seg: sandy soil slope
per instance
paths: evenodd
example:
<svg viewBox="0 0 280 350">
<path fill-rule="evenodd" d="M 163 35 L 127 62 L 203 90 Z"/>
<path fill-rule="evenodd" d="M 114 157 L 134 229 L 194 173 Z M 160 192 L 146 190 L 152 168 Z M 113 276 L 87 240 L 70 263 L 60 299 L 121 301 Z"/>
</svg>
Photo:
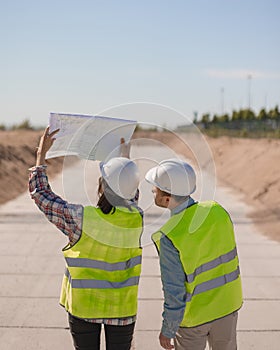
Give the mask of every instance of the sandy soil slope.
<svg viewBox="0 0 280 350">
<path fill-rule="evenodd" d="M 28 179 L 29 173 L 28 169 L 35 164 L 35 155 L 36 151 L 42 131 L 33 131 L 19 130 L 17 131 L 0 131 L 0 204 L 15 198 L 23 192 L 27 190 L 28 186 Z M 62 169 L 62 159 L 54 159 L 50 161 L 49 174 L 51 176 L 58 172 Z"/>
</svg>

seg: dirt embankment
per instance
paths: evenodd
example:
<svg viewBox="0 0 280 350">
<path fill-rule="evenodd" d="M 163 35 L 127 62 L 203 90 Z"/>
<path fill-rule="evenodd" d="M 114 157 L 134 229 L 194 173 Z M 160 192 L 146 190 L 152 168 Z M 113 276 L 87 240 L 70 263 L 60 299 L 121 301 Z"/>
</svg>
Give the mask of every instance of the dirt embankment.
<svg viewBox="0 0 280 350">
<path fill-rule="evenodd" d="M 28 169 L 35 164 L 36 147 L 38 146 L 42 131 L 31 131 L 20 130 L 16 131 L 0 131 L 0 205 L 10 200 L 15 198 L 20 194 L 26 191 L 28 187 L 28 179 L 29 173 Z M 48 172 L 50 176 L 52 176 L 62 170 L 62 159 L 54 159 L 50 161 L 50 165 Z"/>
<path fill-rule="evenodd" d="M 263 233 L 276 240 L 280 241 L 279 223 L 280 217 L 280 140 L 258 139 L 243 139 L 224 137 L 215 139 L 207 137 L 206 141 L 212 151 L 218 178 L 221 182 L 243 194 L 245 199 L 253 208 L 251 216 Z M 0 205 L 16 197 L 21 193 L 27 190 L 28 176 L 28 168 L 34 165 L 36 148 L 39 142 L 42 131 L 0 131 Z M 149 138 L 165 143 L 176 152 L 184 154 L 188 157 L 193 158 L 192 150 L 188 149 L 182 140 L 170 133 L 137 132 L 133 137 L 138 138 Z M 62 169 L 63 159 L 51 159 L 48 173 L 51 177 Z"/>
<path fill-rule="evenodd" d="M 246 202 L 251 205 L 253 209 L 250 215 L 263 233 L 273 239 L 280 241 L 280 232 L 279 228 L 280 216 L 280 140 L 272 139 L 239 139 L 224 137 L 214 139 L 206 138 L 212 150 L 217 171 L 218 178 L 228 186 L 233 188 L 243 194 Z"/>
</svg>

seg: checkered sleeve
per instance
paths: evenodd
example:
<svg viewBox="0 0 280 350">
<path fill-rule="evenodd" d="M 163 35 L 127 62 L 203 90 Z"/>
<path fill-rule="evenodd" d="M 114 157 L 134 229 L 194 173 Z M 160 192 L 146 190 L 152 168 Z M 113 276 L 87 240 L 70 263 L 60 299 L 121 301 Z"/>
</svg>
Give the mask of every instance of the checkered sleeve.
<svg viewBox="0 0 280 350">
<path fill-rule="evenodd" d="M 46 172 L 46 166 L 38 166 L 30 169 L 29 186 L 29 190 L 31 197 L 40 210 L 44 213 L 48 220 L 52 223 L 68 237 L 71 244 L 74 244 L 80 237 L 82 230 L 83 209 L 82 205 L 68 203 L 68 202 L 64 200 L 53 192 L 48 182 L 48 178 Z"/>
</svg>

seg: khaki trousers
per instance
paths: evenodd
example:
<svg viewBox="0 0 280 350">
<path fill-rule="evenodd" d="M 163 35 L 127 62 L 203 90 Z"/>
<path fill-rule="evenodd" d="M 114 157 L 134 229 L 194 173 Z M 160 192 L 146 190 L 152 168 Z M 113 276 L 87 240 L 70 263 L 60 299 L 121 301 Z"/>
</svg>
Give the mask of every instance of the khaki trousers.
<svg viewBox="0 0 280 350">
<path fill-rule="evenodd" d="M 209 349 L 214 350 L 237 350 L 236 334 L 237 320 L 238 316 L 238 312 L 235 312 L 229 315 L 211 322 L 199 326 L 188 328 L 184 327 L 180 327 L 178 331 L 174 340 L 175 350 L 204 350 L 208 341 L 209 345 Z"/>
</svg>

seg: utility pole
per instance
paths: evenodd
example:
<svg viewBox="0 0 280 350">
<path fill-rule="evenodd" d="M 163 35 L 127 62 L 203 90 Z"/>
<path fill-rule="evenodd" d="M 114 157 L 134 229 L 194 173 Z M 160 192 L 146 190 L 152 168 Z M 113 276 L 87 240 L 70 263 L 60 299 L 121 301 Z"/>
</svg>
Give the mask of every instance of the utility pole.
<svg viewBox="0 0 280 350">
<path fill-rule="evenodd" d="M 220 93 L 221 91 L 221 115 L 224 115 L 224 87 L 222 87 Z"/>
<path fill-rule="evenodd" d="M 264 104 L 265 111 L 267 108 L 267 93 L 265 93 Z"/>
<path fill-rule="evenodd" d="M 250 111 L 251 107 L 251 85 L 252 75 L 250 74 L 249 73 L 247 77 L 248 83 L 248 108 Z"/>
</svg>

